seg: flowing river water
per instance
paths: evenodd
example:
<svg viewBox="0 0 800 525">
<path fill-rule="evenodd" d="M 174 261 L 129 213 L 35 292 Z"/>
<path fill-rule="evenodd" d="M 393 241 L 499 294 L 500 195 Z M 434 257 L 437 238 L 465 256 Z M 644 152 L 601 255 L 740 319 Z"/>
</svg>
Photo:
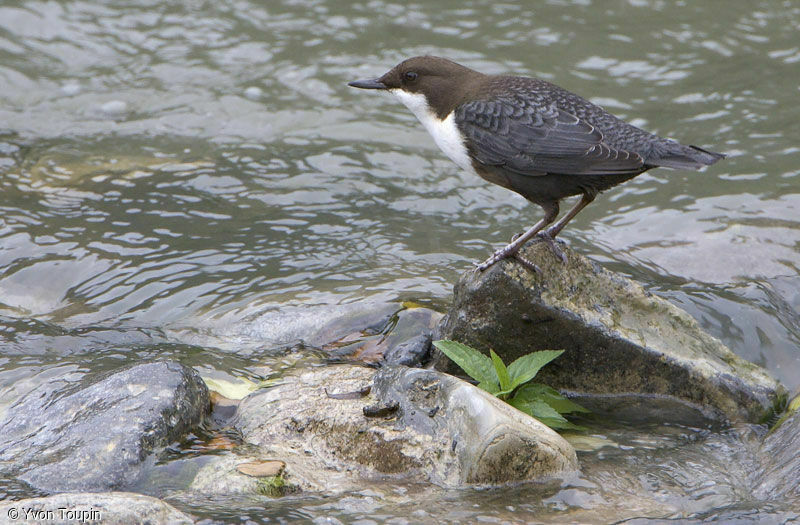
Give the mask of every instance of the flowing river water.
<svg viewBox="0 0 800 525">
<path fill-rule="evenodd" d="M 578 251 L 679 305 L 741 356 L 766 367 L 791 390 L 800 386 L 800 6 L 794 1 L 704 2 L 553 0 L 523 7 L 510 2 L 438 1 L 416 3 L 312 1 L 3 1 L 0 5 L 0 415 L 18 398 L 44 382 L 71 382 L 127 364 L 160 357 L 176 359 L 218 379 L 261 379 L 287 359 L 285 319 L 311 320 L 348 303 L 414 301 L 444 312 L 458 276 L 540 217 L 541 211 L 520 197 L 465 174 L 441 154 L 412 115 L 392 97 L 347 88 L 346 81 L 379 75 L 405 57 L 422 54 L 444 55 L 484 72 L 538 75 L 582 95 L 650 131 L 728 154 L 728 158 L 702 173 L 656 169 L 602 195 L 569 225 L 562 237 Z M 232 512 L 228 502 L 182 502 L 191 512 L 227 520 L 301 520 L 337 516 L 344 521 L 507 521 L 613 518 L 616 504 L 636 516 L 637 497 L 644 493 L 673 513 L 771 520 L 783 511 L 736 494 L 731 457 L 725 432 L 703 442 L 704 431 L 682 427 L 645 438 L 639 427 L 608 430 L 613 452 L 583 456 L 586 475 L 564 486 L 428 493 L 398 484 L 390 501 L 369 491 L 346 498 L 302 498 Z M 685 454 L 720 454 L 719 478 L 699 483 L 686 468 L 659 462 L 658 451 L 689 442 Z M 604 461 L 630 464 L 625 478 L 600 470 Z M 164 497 L 164 484 L 143 489 Z"/>
</svg>

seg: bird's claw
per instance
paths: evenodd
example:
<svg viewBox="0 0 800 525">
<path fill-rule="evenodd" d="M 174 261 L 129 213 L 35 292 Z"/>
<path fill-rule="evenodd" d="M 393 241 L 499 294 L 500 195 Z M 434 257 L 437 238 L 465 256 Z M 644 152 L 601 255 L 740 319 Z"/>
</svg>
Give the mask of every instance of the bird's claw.
<svg viewBox="0 0 800 525">
<path fill-rule="evenodd" d="M 554 238 L 546 229 L 536 234 L 537 239 L 547 244 L 553 254 L 565 265 L 568 261 L 567 257 L 563 250 L 558 247 Z"/>
<path fill-rule="evenodd" d="M 518 250 L 509 250 L 507 246 L 495 252 L 487 260 L 482 263 L 474 263 L 478 271 L 482 272 L 501 260 L 507 258 L 513 258 L 520 262 L 525 267 L 534 272 L 539 273 L 541 272 L 540 268 L 533 262 L 519 254 Z"/>
<path fill-rule="evenodd" d="M 510 257 L 515 259 L 528 269 L 534 272 L 540 273 L 541 269 L 533 262 L 518 253 L 523 244 L 516 241 L 524 235 L 528 236 L 534 234 L 532 232 L 523 234 L 518 234 L 513 236 L 510 244 L 495 252 L 485 261 L 481 263 L 474 263 L 477 270 L 482 272 L 501 260 Z M 536 233 L 535 234 L 537 240 L 545 242 L 553 253 L 562 263 L 566 264 L 568 260 L 564 252 L 557 246 L 552 234 L 547 230 L 543 230 Z"/>
<path fill-rule="evenodd" d="M 528 259 L 524 257 L 518 253 L 516 253 L 512 256 L 517 260 L 524 266 L 531 271 L 535 273 L 542 273 L 541 269 L 534 263 Z"/>
<path fill-rule="evenodd" d="M 481 263 L 473 263 L 478 271 L 482 272 L 501 260 L 507 256 L 501 256 L 499 255 L 501 251 L 496 252 L 490 257 L 486 260 Z"/>
<path fill-rule="evenodd" d="M 482 272 L 501 260 L 509 257 L 514 255 L 518 251 L 510 249 L 510 245 L 508 245 L 494 252 L 488 259 L 481 263 L 476 265 L 477 269 Z"/>
</svg>

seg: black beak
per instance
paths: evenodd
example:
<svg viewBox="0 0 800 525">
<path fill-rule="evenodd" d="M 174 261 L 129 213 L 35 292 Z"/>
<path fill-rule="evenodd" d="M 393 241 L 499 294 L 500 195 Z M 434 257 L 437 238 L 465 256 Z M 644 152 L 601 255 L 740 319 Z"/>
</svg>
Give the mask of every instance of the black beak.
<svg viewBox="0 0 800 525">
<path fill-rule="evenodd" d="M 361 80 L 349 82 L 348 85 L 352 87 L 363 89 L 389 89 L 386 85 L 378 79 L 368 79 L 366 80 Z"/>
</svg>

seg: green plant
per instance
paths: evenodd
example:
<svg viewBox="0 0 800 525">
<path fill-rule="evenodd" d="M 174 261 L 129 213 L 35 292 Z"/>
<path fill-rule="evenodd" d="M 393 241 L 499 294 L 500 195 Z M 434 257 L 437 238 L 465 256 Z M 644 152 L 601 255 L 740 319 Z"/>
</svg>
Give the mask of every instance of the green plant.
<svg viewBox="0 0 800 525">
<path fill-rule="evenodd" d="M 469 376 L 478 381 L 478 387 L 496 396 L 554 429 L 583 429 L 567 420 L 561 415 L 576 412 L 589 412 L 587 409 L 564 397 L 556 390 L 544 384 L 530 382 L 542 367 L 562 354 L 563 350 L 547 350 L 535 352 L 522 356 L 506 367 L 500 357 L 491 349 L 489 357 L 468 345 L 448 340 L 438 340 L 432 344 L 463 369 Z"/>
<path fill-rule="evenodd" d="M 259 479 L 256 486 L 259 493 L 272 498 L 278 498 L 284 496 L 288 492 L 290 492 L 291 486 L 287 484 L 282 475 L 276 475 L 274 476 L 264 477 Z"/>
</svg>

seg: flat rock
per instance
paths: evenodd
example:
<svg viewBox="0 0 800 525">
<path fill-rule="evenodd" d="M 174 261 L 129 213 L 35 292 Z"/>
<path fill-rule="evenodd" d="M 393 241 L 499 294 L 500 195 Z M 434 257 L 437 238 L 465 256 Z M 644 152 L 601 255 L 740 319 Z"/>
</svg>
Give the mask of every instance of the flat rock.
<svg viewBox="0 0 800 525">
<path fill-rule="evenodd" d="M 0 516 L 4 523 L 35 523 L 45 525 L 71 523 L 100 523 L 108 525 L 167 524 L 174 525 L 191 524 L 195 521 L 189 516 L 161 500 L 148 496 L 133 493 L 117 492 L 107 493 L 66 493 L 43 497 L 0 502 Z"/>
<path fill-rule="evenodd" d="M 44 492 L 113 490 L 129 486 L 135 482 L 145 461 L 151 458 L 152 452 L 178 439 L 200 422 L 209 409 L 208 390 L 200 377 L 193 369 L 174 362 L 161 361 L 136 365 L 74 387 L 71 391 L 65 392 L 39 388 L 26 395 L 9 409 L 4 420 L 0 421 L 0 471 L 5 476 L 17 478 Z"/>
<path fill-rule="evenodd" d="M 785 391 L 764 369 L 737 356 L 718 340 L 704 332 L 690 315 L 668 302 L 648 292 L 635 282 L 605 270 L 564 246 L 567 262 L 559 261 L 544 243 L 530 243 L 522 254 L 540 267 L 541 272 L 533 272 L 514 260 L 502 261 L 484 272 L 468 271 L 455 286 L 453 305 L 434 333 L 434 339 L 453 339 L 487 352 L 491 348 L 508 362 L 532 351 L 543 349 L 566 349 L 565 353 L 542 370 L 536 379 L 555 387 L 583 393 L 610 394 L 642 394 L 646 396 L 669 396 L 694 407 L 713 419 L 755 422 L 763 421 L 785 397 Z M 439 354 L 437 368 L 458 374 L 454 364 Z"/>
<path fill-rule="evenodd" d="M 253 458 L 239 457 L 221 459 L 199 473 L 190 490 L 218 493 L 229 488 L 234 492 L 252 490 L 253 481 L 234 471 L 237 464 L 254 459 L 283 461 L 286 465 L 284 474 L 288 483 L 302 490 L 335 493 L 362 487 L 365 481 L 388 477 L 435 483 L 444 486 L 460 486 L 470 484 L 496 484 L 561 476 L 577 470 L 577 459 L 573 448 L 559 435 L 541 423 L 468 383 L 437 371 L 389 365 L 379 370 L 350 365 L 337 365 L 302 371 L 284 378 L 284 383 L 264 391 L 252 394 L 243 400 L 233 421 L 247 443 L 256 446 Z"/>
</svg>

